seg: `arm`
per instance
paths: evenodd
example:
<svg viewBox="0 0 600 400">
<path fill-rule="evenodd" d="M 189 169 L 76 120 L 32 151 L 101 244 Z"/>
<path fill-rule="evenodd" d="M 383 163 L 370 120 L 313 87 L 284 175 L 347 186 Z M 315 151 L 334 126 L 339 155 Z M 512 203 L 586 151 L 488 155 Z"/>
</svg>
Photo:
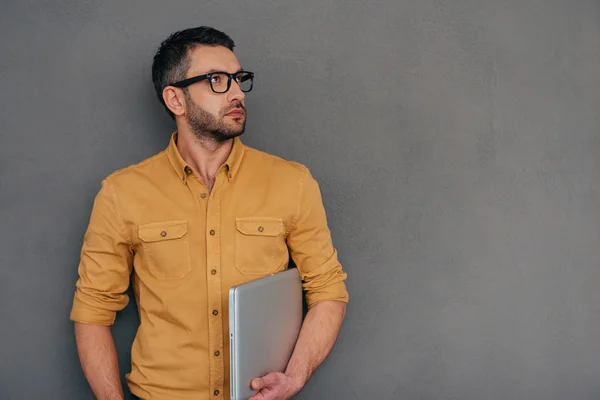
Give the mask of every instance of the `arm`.
<svg viewBox="0 0 600 400">
<path fill-rule="evenodd" d="M 346 311 L 346 303 L 335 301 L 324 301 L 311 308 L 307 314 L 304 322 L 294 351 L 284 374 L 278 373 L 273 373 L 254 380 L 251 384 L 255 390 L 263 390 L 249 400 L 284 399 L 288 399 L 300 392 L 317 368 L 325 359 L 333 347 L 338 335 Z"/>
<path fill-rule="evenodd" d="M 337 252 L 333 247 L 317 182 L 312 177 L 307 170 L 301 182 L 297 215 L 288 236 L 288 246 L 292 257 L 303 279 L 303 284 L 309 309 L 302 327 L 292 356 L 284 373 L 272 373 L 252 381 L 252 388 L 261 391 L 249 400 L 287 400 L 299 392 L 330 352 L 337 338 L 345 314 L 348 295 L 344 282 L 346 275 L 342 270 L 337 258 Z"/>
<path fill-rule="evenodd" d="M 117 356 L 113 338 L 109 326 L 79 323 L 75 322 L 75 334 L 78 353 L 84 374 L 90 385 L 94 394 L 98 400 L 123 400 L 124 396 L 121 383 Z"/>
<path fill-rule="evenodd" d="M 316 369 L 325 359 L 331 350 L 338 336 L 346 310 L 346 303 L 335 301 L 325 301 L 314 306 L 308 311 L 292 356 L 288 364 L 285 374 L 293 380 L 297 384 L 298 388 L 302 388 L 308 381 Z"/>
<path fill-rule="evenodd" d="M 129 300 L 126 291 L 129 285 L 132 263 L 131 239 L 126 233 L 118 213 L 115 199 L 109 183 L 103 181 L 103 185 L 94 202 L 88 227 L 84 238 L 78 271 L 79 277 L 76 286 L 70 318 L 74 323 L 76 343 L 83 372 L 97 398 L 101 400 L 122 400 L 123 395 L 115 346 L 110 327 L 114 323 L 116 312 L 124 308 Z"/>
</svg>

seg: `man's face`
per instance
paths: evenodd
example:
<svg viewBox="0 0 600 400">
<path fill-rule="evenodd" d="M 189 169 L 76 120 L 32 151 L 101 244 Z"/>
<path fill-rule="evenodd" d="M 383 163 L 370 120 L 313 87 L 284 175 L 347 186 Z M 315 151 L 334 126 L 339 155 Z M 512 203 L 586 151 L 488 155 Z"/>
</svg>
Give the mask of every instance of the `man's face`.
<svg viewBox="0 0 600 400">
<path fill-rule="evenodd" d="M 244 100 L 244 94 L 238 84 L 233 79 L 228 91 L 224 93 L 216 93 L 212 91 L 208 80 L 203 80 L 187 87 L 186 100 L 186 119 L 192 131 L 198 139 L 210 139 L 222 142 L 240 135 L 244 132 L 246 121 L 246 110 Z M 191 63 L 186 78 L 192 77 L 218 71 L 222 72 L 235 73 L 241 70 L 240 64 L 233 52 L 223 46 L 199 46 L 190 52 Z"/>
</svg>

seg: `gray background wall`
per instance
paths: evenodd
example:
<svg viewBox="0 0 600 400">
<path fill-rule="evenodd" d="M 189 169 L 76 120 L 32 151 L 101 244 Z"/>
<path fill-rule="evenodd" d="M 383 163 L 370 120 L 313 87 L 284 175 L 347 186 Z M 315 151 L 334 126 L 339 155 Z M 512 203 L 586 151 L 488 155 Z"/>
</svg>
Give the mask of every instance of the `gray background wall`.
<svg viewBox="0 0 600 400">
<path fill-rule="evenodd" d="M 79 366 L 69 315 L 80 247 L 93 199 L 103 176 L 163 149 L 174 126 L 154 96 L 150 76 L 151 59 L 160 41 L 175 30 L 208 23 L 229 33 L 237 42 L 240 61 L 258 76 L 255 91 L 248 97 L 249 121 L 245 143 L 308 165 L 320 182 L 335 243 L 347 272 L 351 301 L 347 318 L 334 351 L 298 398 L 309 399 L 598 399 L 600 388 L 600 3 L 592 0 L 499 0 L 245 1 L 1 1 L 0 12 L 0 399 L 93 399 Z M 133 307 L 125 309 L 114 328 L 123 375 L 129 368 L 129 350 L 138 319 Z"/>
</svg>

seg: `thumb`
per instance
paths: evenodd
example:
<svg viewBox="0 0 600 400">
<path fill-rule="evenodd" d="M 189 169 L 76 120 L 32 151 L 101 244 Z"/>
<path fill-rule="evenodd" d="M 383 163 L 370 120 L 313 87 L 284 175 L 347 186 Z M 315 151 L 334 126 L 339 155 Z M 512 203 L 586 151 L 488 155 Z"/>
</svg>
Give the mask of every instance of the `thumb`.
<svg viewBox="0 0 600 400">
<path fill-rule="evenodd" d="M 276 386 L 278 382 L 278 377 L 276 373 L 269 373 L 261 378 L 257 378 L 252 381 L 252 385 L 253 389 L 257 390 L 261 390 L 265 388 L 265 387 L 269 387 Z"/>
<path fill-rule="evenodd" d="M 264 387 L 264 383 L 262 379 L 261 378 L 257 378 L 253 380 L 252 381 L 251 385 L 254 390 L 260 390 Z"/>
</svg>

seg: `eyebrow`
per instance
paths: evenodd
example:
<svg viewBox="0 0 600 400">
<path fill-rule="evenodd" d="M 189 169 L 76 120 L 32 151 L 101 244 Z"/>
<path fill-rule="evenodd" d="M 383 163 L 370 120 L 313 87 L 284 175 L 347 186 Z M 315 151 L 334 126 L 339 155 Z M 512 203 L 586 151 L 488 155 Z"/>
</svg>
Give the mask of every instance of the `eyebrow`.
<svg viewBox="0 0 600 400">
<path fill-rule="evenodd" d="M 204 75 L 212 73 L 221 72 L 226 72 L 226 71 L 214 69 L 212 69 L 202 74 L 198 74 L 200 75 Z M 238 73 L 243 72 L 243 68 L 240 68 L 239 70 L 233 73 L 233 74 L 237 74 Z"/>
</svg>

